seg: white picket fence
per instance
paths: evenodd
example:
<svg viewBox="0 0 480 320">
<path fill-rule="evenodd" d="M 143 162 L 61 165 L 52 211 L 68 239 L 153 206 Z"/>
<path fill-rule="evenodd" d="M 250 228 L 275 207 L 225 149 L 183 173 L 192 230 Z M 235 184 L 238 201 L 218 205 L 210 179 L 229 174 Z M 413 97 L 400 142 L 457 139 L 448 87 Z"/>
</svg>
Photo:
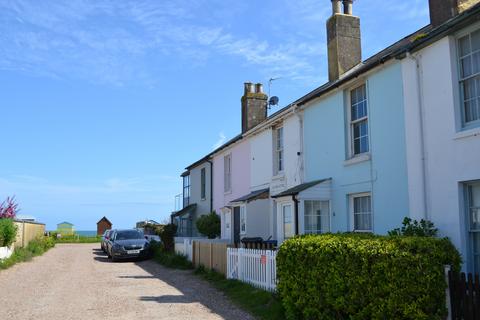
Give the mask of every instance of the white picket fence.
<svg viewBox="0 0 480 320">
<path fill-rule="evenodd" d="M 270 291 L 275 291 L 276 287 L 276 258 L 277 252 L 272 250 L 245 249 L 243 248 L 227 248 L 227 279 L 235 279 L 252 284 L 257 287 Z"/>
</svg>

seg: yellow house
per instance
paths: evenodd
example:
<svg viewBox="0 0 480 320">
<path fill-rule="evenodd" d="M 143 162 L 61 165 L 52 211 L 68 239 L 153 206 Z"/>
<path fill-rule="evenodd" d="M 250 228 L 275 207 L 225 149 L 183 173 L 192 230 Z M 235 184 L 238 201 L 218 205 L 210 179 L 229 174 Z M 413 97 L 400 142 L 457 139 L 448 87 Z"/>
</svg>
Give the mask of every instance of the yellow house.
<svg viewBox="0 0 480 320">
<path fill-rule="evenodd" d="M 57 223 L 57 228 L 56 232 L 62 235 L 73 235 L 74 233 L 74 225 L 68 222 L 63 222 L 58 224 Z"/>
</svg>

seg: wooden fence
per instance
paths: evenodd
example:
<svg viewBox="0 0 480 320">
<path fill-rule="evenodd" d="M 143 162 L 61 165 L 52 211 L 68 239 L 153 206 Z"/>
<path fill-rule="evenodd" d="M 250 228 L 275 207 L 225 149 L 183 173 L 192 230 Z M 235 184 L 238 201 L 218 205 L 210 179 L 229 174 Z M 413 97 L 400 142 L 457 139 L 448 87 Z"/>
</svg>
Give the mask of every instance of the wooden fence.
<svg viewBox="0 0 480 320">
<path fill-rule="evenodd" d="M 27 221 L 22 221 L 15 221 L 17 228 L 17 235 L 16 240 L 14 244 L 15 247 L 23 247 L 27 246 L 30 241 L 40 236 L 43 236 L 45 232 L 45 224 L 35 222 Z"/>
<path fill-rule="evenodd" d="M 227 264 L 227 259 L 226 255 L 227 249 L 227 243 L 220 243 L 201 241 L 193 240 L 192 243 L 191 252 L 192 262 L 195 267 L 202 265 L 206 268 L 214 270 L 226 276 Z M 185 250 L 187 253 L 187 257 L 188 257 L 190 250 L 187 243 L 185 243 L 186 247 Z"/>
<path fill-rule="evenodd" d="M 480 282 L 478 273 L 473 276 L 470 272 L 467 276 L 465 273 L 457 273 L 450 271 L 448 273 L 448 281 L 450 293 L 451 319 L 456 320 L 471 320 L 480 319 Z"/>
<path fill-rule="evenodd" d="M 240 248 L 227 248 L 227 279 L 235 279 L 249 283 L 264 290 L 275 291 L 276 287 L 276 259 L 277 251 L 269 250 L 250 249 Z"/>
</svg>

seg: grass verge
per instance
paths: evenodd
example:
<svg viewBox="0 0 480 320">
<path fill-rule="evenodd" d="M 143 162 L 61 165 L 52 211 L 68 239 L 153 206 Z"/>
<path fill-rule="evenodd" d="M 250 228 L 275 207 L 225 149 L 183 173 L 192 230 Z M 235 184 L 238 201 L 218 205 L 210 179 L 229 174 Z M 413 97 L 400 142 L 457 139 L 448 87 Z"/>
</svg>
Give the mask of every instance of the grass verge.
<svg viewBox="0 0 480 320">
<path fill-rule="evenodd" d="M 280 320 L 285 319 L 284 310 L 280 300 L 277 295 L 254 287 L 246 283 L 231 279 L 227 279 L 221 274 L 212 270 L 208 270 L 203 267 L 200 267 L 195 270 L 194 274 L 198 275 L 212 284 L 216 288 L 224 293 L 237 305 L 250 313 L 260 319 L 269 320 Z"/>
<path fill-rule="evenodd" d="M 226 279 L 223 275 L 214 271 L 208 270 L 203 267 L 195 269 L 194 274 L 208 281 L 216 288 L 224 293 L 235 304 L 241 308 L 249 312 L 257 318 L 265 320 L 280 320 L 285 319 L 284 310 L 280 300 L 277 295 L 254 287 L 246 283 L 235 280 Z M 153 248 L 154 252 L 154 260 L 159 263 L 169 268 L 180 269 L 193 269 L 192 263 L 184 256 L 169 252 L 165 252 L 160 243 Z"/>
<path fill-rule="evenodd" d="M 56 244 L 57 243 L 100 243 L 101 241 L 101 236 L 96 236 L 90 237 L 74 235 L 75 236 L 62 236 L 61 238 L 55 239 Z"/>
<path fill-rule="evenodd" d="M 0 269 L 6 269 L 12 266 L 17 263 L 31 260 L 33 257 L 41 255 L 47 251 L 51 248 L 55 246 L 55 242 L 50 238 L 46 237 L 42 237 L 37 239 L 32 240 L 26 247 L 22 248 L 16 248 L 12 256 L 6 259 L 0 261 Z"/>
<path fill-rule="evenodd" d="M 186 270 L 189 269 L 193 269 L 193 265 L 185 256 L 179 255 L 175 253 L 169 252 L 164 251 L 161 244 L 154 244 L 152 249 L 154 254 L 153 255 L 153 259 L 157 262 L 169 268 Z"/>
</svg>

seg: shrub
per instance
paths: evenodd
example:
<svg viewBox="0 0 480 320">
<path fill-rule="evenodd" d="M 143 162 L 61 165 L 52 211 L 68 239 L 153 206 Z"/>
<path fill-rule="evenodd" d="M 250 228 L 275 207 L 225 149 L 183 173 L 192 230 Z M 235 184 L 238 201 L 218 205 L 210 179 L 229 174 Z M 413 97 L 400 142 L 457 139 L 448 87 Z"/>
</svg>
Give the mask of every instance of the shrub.
<svg viewBox="0 0 480 320">
<path fill-rule="evenodd" d="M 303 236 L 290 239 L 283 243 L 279 250 L 277 258 L 278 293 L 281 297 L 288 318 L 293 319 L 443 319 L 446 313 L 445 295 L 446 283 L 444 275 L 444 265 L 452 265 L 453 270 L 459 270 L 461 262 L 460 255 L 448 239 L 442 239 L 422 237 L 393 237 L 351 234 L 327 234 Z"/>
<path fill-rule="evenodd" d="M 174 224 L 170 223 L 171 224 L 167 224 L 160 230 L 159 235 L 163 244 L 164 249 L 167 251 L 173 252 L 174 250 L 174 237 L 176 233 L 178 227 Z"/>
<path fill-rule="evenodd" d="M 13 219 L 2 218 L 1 220 L 0 218 L 0 247 L 9 246 L 15 241 L 17 232 L 17 227 L 14 222 Z"/>
<path fill-rule="evenodd" d="M 165 266 L 170 268 L 187 269 L 192 269 L 193 267 L 192 263 L 184 256 L 171 252 L 165 250 L 163 243 L 159 243 L 155 242 L 151 246 L 153 253 L 154 260 Z"/>
<path fill-rule="evenodd" d="M 197 220 L 196 223 L 197 228 L 200 233 L 206 236 L 210 239 L 213 239 L 220 235 L 221 229 L 221 223 L 220 218 L 216 213 L 214 210 L 213 212 L 209 213 L 210 214 L 200 216 Z"/>
<path fill-rule="evenodd" d="M 13 219 L 15 218 L 18 211 L 18 205 L 15 201 L 15 197 L 9 198 L 11 197 L 7 197 L 7 198 L 4 202 L 0 203 L 0 219 L 6 218 L 9 219 Z"/>
<path fill-rule="evenodd" d="M 0 269 L 5 269 L 19 262 L 27 261 L 31 260 L 32 257 L 40 255 L 47 251 L 49 249 L 55 246 L 54 240 L 50 237 L 40 237 L 29 242 L 29 244 L 25 247 L 16 248 L 12 256 L 4 260 L 0 260 Z"/>
<path fill-rule="evenodd" d="M 405 217 L 402 223 L 403 227 L 392 230 L 387 233 L 391 236 L 411 236 L 430 237 L 434 237 L 438 234 L 438 229 L 434 227 L 433 222 L 427 220 L 421 219 L 419 223 L 417 220 L 413 220 L 413 224 L 411 218 Z"/>
</svg>

